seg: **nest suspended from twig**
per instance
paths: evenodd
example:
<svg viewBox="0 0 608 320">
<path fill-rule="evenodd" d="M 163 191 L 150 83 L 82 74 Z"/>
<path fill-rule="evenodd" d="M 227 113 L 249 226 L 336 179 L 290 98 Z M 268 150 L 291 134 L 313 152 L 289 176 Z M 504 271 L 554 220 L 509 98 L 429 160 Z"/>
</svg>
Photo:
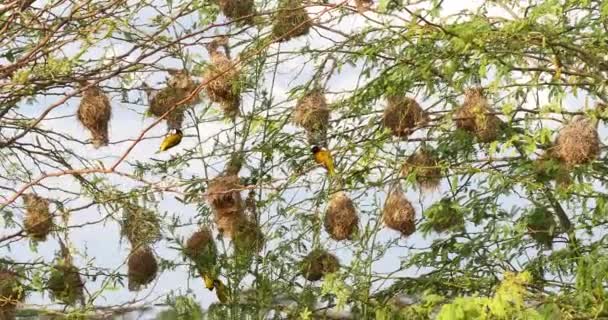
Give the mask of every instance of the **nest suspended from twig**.
<svg viewBox="0 0 608 320">
<path fill-rule="evenodd" d="M 63 261 L 53 267 L 47 283 L 48 290 L 49 288 L 52 300 L 58 300 L 68 305 L 74 305 L 75 303 L 84 299 L 83 288 L 84 290 L 84 284 L 79 273 L 79 269 L 69 262 Z"/>
<path fill-rule="evenodd" d="M 123 210 L 123 218 L 121 231 L 121 235 L 127 238 L 132 247 L 137 247 L 141 245 L 146 245 L 154 243 L 161 239 L 161 233 L 160 220 L 154 211 L 135 205 L 128 204 Z"/>
<path fill-rule="evenodd" d="M 208 227 L 204 227 L 191 235 L 189 239 L 187 240 L 184 252 L 186 256 L 192 260 L 200 268 L 202 268 L 215 265 L 217 257 L 217 248 L 211 231 Z"/>
<path fill-rule="evenodd" d="M 301 267 L 302 273 L 305 278 L 310 281 L 317 281 L 323 278 L 325 275 L 336 272 L 338 271 L 340 266 L 339 261 L 336 256 L 322 249 L 315 249 L 306 256 L 301 263 Z"/>
<path fill-rule="evenodd" d="M 214 0 L 214 2 L 218 4 L 223 14 L 228 18 L 236 21 L 239 23 L 252 25 L 254 23 L 255 9 L 255 5 L 254 0 Z"/>
<path fill-rule="evenodd" d="M 464 229 L 464 217 L 462 212 L 458 208 L 456 203 L 449 199 L 443 199 L 428 208 L 424 213 L 425 218 L 426 218 L 434 231 L 440 233 L 454 231 L 459 231 Z"/>
<path fill-rule="evenodd" d="M 371 7 L 373 4 L 374 3 L 373 0 L 355 0 L 356 7 L 359 12 L 362 13 L 363 13 L 371 9 Z"/>
<path fill-rule="evenodd" d="M 49 209 L 49 202 L 48 200 L 34 194 L 23 194 L 23 198 L 26 209 L 26 213 L 24 223 L 24 230 L 31 239 L 35 241 L 45 241 L 52 229 L 53 225 L 53 218 Z"/>
<path fill-rule="evenodd" d="M 416 229 L 415 220 L 415 210 L 411 203 L 406 198 L 400 186 L 397 185 L 392 187 L 392 189 L 389 193 L 385 202 L 383 210 L 383 216 L 382 216 L 384 224 L 391 229 L 398 231 L 404 236 L 409 236 L 414 233 Z"/>
<path fill-rule="evenodd" d="M 329 203 L 324 222 L 325 228 L 330 235 L 332 239 L 339 241 L 347 239 L 351 240 L 355 233 L 357 232 L 359 220 L 353 201 L 343 192 L 339 192 L 333 195 Z"/>
<path fill-rule="evenodd" d="M 327 102 L 324 94 L 321 89 L 317 88 L 312 90 L 299 99 L 296 105 L 293 116 L 293 121 L 296 125 L 306 130 L 308 142 L 312 145 L 327 146 L 327 131 L 329 126 L 330 110 L 327 105 Z"/>
<path fill-rule="evenodd" d="M 220 175 L 209 182 L 206 197 L 209 204 L 219 215 L 231 215 L 237 212 L 242 213 L 244 208 L 244 204 L 241 195 L 241 191 L 243 188 L 237 175 Z"/>
<path fill-rule="evenodd" d="M 24 301 L 26 296 L 24 288 L 20 282 L 17 273 L 7 270 L 0 270 L 0 319 L 14 319 L 17 306 Z"/>
<path fill-rule="evenodd" d="M 405 161 L 401 169 L 401 176 L 406 177 L 411 174 L 415 174 L 416 182 L 422 190 L 428 191 L 437 189 L 441 182 L 442 172 L 439 162 L 433 151 L 426 147 L 422 147 Z"/>
<path fill-rule="evenodd" d="M 94 85 L 85 90 L 77 112 L 77 117 L 81 124 L 90 131 L 92 139 L 92 143 L 95 148 L 108 145 L 109 141 L 108 125 L 111 118 L 112 113 L 110 101 L 104 92 L 96 85 Z M 90 84 L 87 82 L 82 82 L 81 86 L 86 86 Z"/>
<path fill-rule="evenodd" d="M 600 150 L 600 142 L 596 124 L 590 119 L 584 116 L 576 116 L 572 121 L 560 130 L 551 154 L 564 163 L 567 167 L 571 167 L 591 162 L 598 157 Z"/>
<path fill-rule="evenodd" d="M 149 113 L 157 117 L 162 117 L 165 113 L 170 112 L 165 118 L 169 129 L 181 129 L 183 123 L 185 110 L 190 106 L 200 102 L 199 95 L 194 93 L 200 83 L 194 81 L 186 70 L 172 71 L 169 72 L 171 76 L 167 81 L 167 86 L 155 94 L 150 99 L 150 104 Z M 178 102 L 188 99 L 182 103 L 178 105 Z"/>
<path fill-rule="evenodd" d="M 217 210 L 214 213 L 214 221 L 218 229 L 218 231 L 223 237 L 233 238 L 239 226 L 243 221 L 247 219 L 243 212 L 244 211 L 233 211 L 235 212 L 226 211 L 219 214 Z"/>
<path fill-rule="evenodd" d="M 265 242 L 265 237 L 257 223 L 248 219 L 241 219 L 236 225 L 236 229 L 234 233 L 232 238 L 237 254 L 242 253 L 251 255 L 255 253 L 259 252 L 263 249 Z"/>
<path fill-rule="evenodd" d="M 383 116 L 383 122 L 385 127 L 389 128 L 394 136 L 401 137 L 406 137 L 413 133 L 416 128 L 426 125 L 430 119 L 428 115 L 414 99 L 401 95 L 392 95 L 387 97 L 387 104 Z"/>
<path fill-rule="evenodd" d="M 299 37 L 308 34 L 313 24 L 301 0 L 281 0 L 273 19 L 272 35 L 278 42 L 288 41 L 293 38 Z"/>
<path fill-rule="evenodd" d="M 240 101 L 240 85 L 239 80 L 241 72 L 237 63 L 230 60 L 226 54 L 219 51 L 218 48 L 221 46 L 227 47 L 228 43 L 228 37 L 219 37 L 206 46 L 211 58 L 211 63 L 206 69 L 203 75 L 206 93 L 210 101 L 214 102 L 219 104 L 223 112 L 226 117 L 233 120 L 239 115 Z"/>
<path fill-rule="evenodd" d="M 147 285 L 155 279 L 158 271 L 158 265 L 154 254 L 152 250 L 149 246 L 140 246 L 130 253 L 128 261 L 128 285 L 129 291 L 139 291 L 142 287 Z"/>
<path fill-rule="evenodd" d="M 534 209 L 529 215 L 525 217 L 526 225 L 528 230 L 528 234 L 540 245 L 547 249 L 552 247 L 553 240 L 557 233 L 557 223 L 552 212 L 544 208 L 538 208 Z"/>
<path fill-rule="evenodd" d="M 533 169 L 536 174 L 536 180 L 543 182 L 555 181 L 557 187 L 565 188 L 571 185 L 572 181 L 568 167 L 564 164 L 562 160 L 553 155 L 553 151 L 550 149 L 533 162 Z"/>
<path fill-rule="evenodd" d="M 482 88 L 468 89 L 465 93 L 465 99 L 463 105 L 454 112 L 454 120 L 457 128 L 461 129 L 474 134 L 479 142 L 486 143 L 497 140 L 501 132 L 502 123 L 500 119 L 495 115 L 493 110 L 483 93 Z"/>
</svg>

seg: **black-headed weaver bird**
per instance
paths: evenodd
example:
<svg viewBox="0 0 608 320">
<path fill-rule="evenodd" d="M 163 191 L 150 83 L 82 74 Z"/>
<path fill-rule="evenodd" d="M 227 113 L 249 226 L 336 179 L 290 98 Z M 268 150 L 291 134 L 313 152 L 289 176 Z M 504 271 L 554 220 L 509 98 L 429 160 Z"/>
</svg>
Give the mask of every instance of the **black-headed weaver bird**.
<svg viewBox="0 0 608 320">
<path fill-rule="evenodd" d="M 327 148 L 317 146 L 313 146 L 311 150 L 314 156 L 314 158 L 315 162 L 323 166 L 328 172 L 330 176 L 334 176 L 335 172 L 333 161 L 331 154 Z"/>
<path fill-rule="evenodd" d="M 157 153 L 165 151 L 171 148 L 176 146 L 181 142 L 183 135 L 182 131 L 179 129 L 171 129 L 167 134 L 161 144 Z"/>
</svg>

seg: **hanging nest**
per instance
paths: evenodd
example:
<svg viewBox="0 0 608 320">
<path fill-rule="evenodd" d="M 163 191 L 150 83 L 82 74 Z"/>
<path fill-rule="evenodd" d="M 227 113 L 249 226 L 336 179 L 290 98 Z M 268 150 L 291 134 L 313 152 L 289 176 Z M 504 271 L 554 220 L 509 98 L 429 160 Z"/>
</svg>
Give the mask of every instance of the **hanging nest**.
<svg viewBox="0 0 608 320">
<path fill-rule="evenodd" d="M 25 294 L 24 289 L 18 278 L 17 273 L 6 270 L 0 270 L 0 319 L 14 319 L 15 311 L 18 305 L 25 300 Z"/>
<path fill-rule="evenodd" d="M 231 215 L 237 212 L 239 213 L 243 212 L 244 204 L 241 195 L 241 191 L 243 187 L 240 183 L 240 178 L 236 175 L 220 175 L 209 182 L 207 192 L 207 200 L 211 207 L 220 215 Z"/>
<path fill-rule="evenodd" d="M 112 113 L 110 101 L 101 89 L 96 85 L 95 85 L 85 90 L 77 112 L 77 117 L 81 124 L 90 131 L 92 138 L 92 143 L 95 148 L 98 148 L 102 146 L 107 146 L 109 141 L 108 126 Z M 87 82 L 82 82 L 81 86 L 86 86 L 90 84 Z"/>
<path fill-rule="evenodd" d="M 494 141 L 499 137 L 501 131 L 502 123 L 500 119 L 495 115 L 493 110 L 490 106 L 488 101 L 484 95 L 481 88 L 468 89 L 465 93 L 465 99 L 463 105 L 454 112 L 454 120 L 457 128 L 461 129 L 474 134 L 479 142 L 486 143 Z"/>
<path fill-rule="evenodd" d="M 149 113 L 157 117 L 161 117 L 170 110 L 172 111 L 165 117 L 169 129 L 181 129 L 183 123 L 185 110 L 189 106 L 200 102 L 198 95 L 195 95 L 180 105 L 177 103 L 192 95 L 199 85 L 199 83 L 193 80 L 186 70 L 181 70 L 177 71 L 168 71 L 172 75 L 167 81 L 167 86 L 150 98 L 150 102 Z"/>
<path fill-rule="evenodd" d="M 340 266 L 339 261 L 336 256 L 322 249 L 315 249 L 304 258 L 301 264 L 302 273 L 305 278 L 310 281 L 317 281 L 324 277 L 326 274 L 333 273 L 338 271 Z"/>
<path fill-rule="evenodd" d="M 589 163 L 598 157 L 600 150 L 600 143 L 596 123 L 590 119 L 583 116 L 576 116 L 571 122 L 560 130 L 554 147 L 552 150 L 552 154 L 564 163 L 568 167 Z"/>
<path fill-rule="evenodd" d="M 463 214 L 459 209 L 457 203 L 449 199 L 443 199 L 428 208 L 424 213 L 425 218 L 427 219 L 430 226 L 435 232 L 439 233 L 443 232 L 460 231 L 464 229 L 464 218 Z"/>
<path fill-rule="evenodd" d="M 141 246 L 131 252 L 128 261 L 128 285 L 129 291 L 139 291 L 142 287 L 147 285 L 155 279 L 158 271 L 158 265 L 154 254 L 152 250 L 149 246 Z"/>
<path fill-rule="evenodd" d="M 416 229 L 415 222 L 415 210 L 411 203 L 406 198 L 400 186 L 394 186 L 387 196 L 383 210 L 383 221 L 385 225 L 394 230 L 400 232 L 404 236 L 409 236 L 414 233 Z"/>
<path fill-rule="evenodd" d="M 330 235 L 332 239 L 339 241 L 347 239 L 351 240 L 355 233 L 357 232 L 359 220 L 353 201 L 343 192 L 339 192 L 333 195 L 329 203 L 324 222 L 325 228 Z"/>
<path fill-rule="evenodd" d="M 546 182 L 554 181 L 558 187 L 565 188 L 571 185 L 572 181 L 568 167 L 560 159 L 553 155 L 552 150 L 548 150 L 545 153 L 533 162 L 533 169 L 535 173 L 537 181 Z"/>
<path fill-rule="evenodd" d="M 243 212 L 244 211 L 220 211 L 222 212 L 214 211 L 214 221 L 218 229 L 218 231 L 223 237 L 233 238 L 237 230 L 239 225 L 241 225 L 243 221 L 247 219 Z"/>
<path fill-rule="evenodd" d="M 528 234 L 540 245 L 548 249 L 552 247 L 553 240 L 557 233 L 557 223 L 555 220 L 553 213 L 546 209 L 538 207 L 533 210 L 529 215 L 525 217 L 526 226 L 528 230 Z"/>
<path fill-rule="evenodd" d="M 186 244 L 184 251 L 185 255 L 193 261 L 199 267 L 211 266 L 215 265 L 217 257 L 217 248 L 211 231 L 208 227 L 204 227 L 191 235 Z"/>
<path fill-rule="evenodd" d="M 228 37 L 219 37 L 206 46 L 211 58 L 211 64 L 208 66 L 203 75 L 203 81 L 205 84 L 205 91 L 210 101 L 220 104 L 221 109 L 226 117 L 233 120 L 239 115 L 240 99 L 240 87 L 239 80 L 241 71 L 237 63 L 231 61 L 226 54 L 219 51 L 218 48 L 221 46 L 227 47 L 228 43 Z"/>
<path fill-rule="evenodd" d="M 56 265 L 52 268 L 50 276 L 47 283 L 47 287 L 50 291 L 52 300 L 58 300 L 68 305 L 74 305 L 75 303 L 84 299 L 83 288 L 84 290 L 84 284 L 80 276 L 78 268 L 69 263 L 64 261 Z"/>
<path fill-rule="evenodd" d="M 401 95 L 392 95 L 387 97 L 387 105 L 384 111 L 383 118 L 384 126 L 390 129 L 393 135 L 399 137 L 406 137 L 414 132 L 415 128 L 426 125 L 430 119 L 428 115 L 414 99 Z"/>
<path fill-rule="evenodd" d="M 363 13 L 371 9 L 371 7 L 373 4 L 373 0 L 355 0 L 357 10 L 361 13 Z"/>
<path fill-rule="evenodd" d="M 53 218 L 49 210 L 49 201 L 34 194 L 24 194 L 23 198 L 26 209 L 26 213 L 24 223 L 24 230 L 31 239 L 37 241 L 45 241 L 52 229 L 53 223 Z"/>
<path fill-rule="evenodd" d="M 237 253 L 244 253 L 251 254 L 259 252 L 263 249 L 265 242 L 265 237 L 257 223 L 248 219 L 243 219 L 238 223 L 236 225 L 236 229 L 233 235 L 232 239 Z"/>
<path fill-rule="evenodd" d="M 281 0 L 273 19 L 273 23 L 272 34 L 275 39 L 280 42 L 287 41 L 294 38 L 308 34 L 313 24 L 301 0 Z"/>
<path fill-rule="evenodd" d="M 297 101 L 293 116 L 293 122 L 298 126 L 306 130 L 308 142 L 312 145 L 327 146 L 327 131 L 329 126 L 330 110 L 329 110 L 325 96 L 321 89 L 317 88 L 312 90 Z"/>
<path fill-rule="evenodd" d="M 133 248 L 141 245 L 145 245 L 154 243 L 161 239 L 161 234 L 160 221 L 155 212 L 136 205 L 128 204 L 123 210 L 123 218 L 121 231 L 121 235 L 127 238 Z"/>
<path fill-rule="evenodd" d="M 415 178 L 417 183 L 422 190 L 434 190 L 438 188 L 440 184 L 442 176 L 442 171 L 438 161 L 433 151 L 425 147 L 421 148 L 415 153 L 408 158 L 401 168 L 401 176 L 406 177 L 411 174 L 415 174 Z"/>
<path fill-rule="evenodd" d="M 225 16 L 230 19 L 235 20 L 239 23 L 248 24 L 252 25 L 254 23 L 255 9 L 254 0 L 214 0 L 215 4 L 216 2 Z"/>
</svg>

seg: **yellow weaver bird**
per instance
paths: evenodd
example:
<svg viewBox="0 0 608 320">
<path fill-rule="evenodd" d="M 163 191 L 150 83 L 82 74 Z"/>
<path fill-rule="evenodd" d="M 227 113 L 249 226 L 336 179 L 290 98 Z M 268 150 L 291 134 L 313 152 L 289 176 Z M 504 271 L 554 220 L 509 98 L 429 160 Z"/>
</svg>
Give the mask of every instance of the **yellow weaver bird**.
<svg viewBox="0 0 608 320">
<path fill-rule="evenodd" d="M 326 148 L 317 146 L 313 146 L 311 150 L 314 156 L 314 161 L 326 168 L 330 176 L 333 176 L 335 173 L 333 161 L 332 157 L 330 153 Z"/>
<path fill-rule="evenodd" d="M 214 287 L 214 278 L 213 278 L 207 274 L 204 274 L 203 277 L 205 285 L 206 288 L 210 291 L 212 291 Z"/>
<path fill-rule="evenodd" d="M 218 298 L 218 299 L 221 303 L 225 303 L 228 302 L 228 294 L 227 289 L 221 280 L 217 279 L 213 281 L 214 286 L 216 290 L 216 294 Z"/>
<path fill-rule="evenodd" d="M 182 139 L 183 135 L 182 131 L 179 129 L 172 129 L 172 130 L 168 132 L 161 144 L 158 151 L 156 153 L 162 152 L 174 147 L 180 143 Z"/>
</svg>

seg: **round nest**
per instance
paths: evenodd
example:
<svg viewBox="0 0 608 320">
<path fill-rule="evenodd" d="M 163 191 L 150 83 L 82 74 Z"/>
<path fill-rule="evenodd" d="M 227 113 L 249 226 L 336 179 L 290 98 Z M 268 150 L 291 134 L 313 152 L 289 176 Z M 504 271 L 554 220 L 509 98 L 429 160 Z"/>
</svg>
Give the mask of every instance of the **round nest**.
<svg viewBox="0 0 608 320">
<path fill-rule="evenodd" d="M 231 215 L 235 213 L 241 213 L 244 209 L 244 204 L 241 195 L 241 191 L 243 187 L 240 183 L 240 178 L 236 175 L 220 175 L 209 182 L 207 192 L 207 201 L 218 214 L 223 215 Z"/>
<path fill-rule="evenodd" d="M 254 0 L 214 0 L 219 6 L 223 14 L 228 18 L 235 20 L 239 23 L 250 24 L 254 23 L 255 8 L 254 4 Z"/>
<path fill-rule="evenodd" d="M 385 202 L 383 210 L 383 223 L 391 229 L 401 232 L 402 236 L 408 236 L 414 233 L 416 229 L 415 220 L 415 210 L 411 203 L 406 198 L 403 192 L 399 186 L 396 186 L 390 191 Z"/>
<path fill-rule="evenodd" d="M 459 231 L 464 229 L 464 217 L 462 213 L 458 208 L 458 204 L 449 199 L 443 199 L 428 208 L 424 213 L 425 216 L 434 231 L 440 233 L 442 232 Z"/>
<path fill-rule="evenodd" d="M 339 261 L 336 256 L 322 249 L 315 249 L 304 258 L 301 264 L 302 273 L 305 278 L 310 281 L 317 281 L 323 278 L 326 274 L 333 273 L 338 271 L 340 266 Z"/>
<path fill-rule="evenodd" d="M 594 160 L 598 157 L 600 150 L 600 142 L 596 125 L 592 120 L 582 116 L 576 116 L 571 122 L 560 130 L 553 149 L 552 154 L 562 161 L 566 166 L 571 167 L 588 163 Z"/>
<path fill-rule="evenodd" d="M 371 9 L 371 7 L 373 4 L 373 0 L 355 0 L 356 7 L 359 12 L 362 13 L 367 11 Z"/>
<path fill-rule="evenodd" d="M 11 319 L 10 315 L 14 315 L 17 305 L 24 301 L 25 297 L 24 289 L 20 282 L 16 273 L 6 270 L 0 270 L 0 319 Z"/>
<path fill-rule="evenodd" d="M 68 305 L 74 305 L 78 300 L 82 301 L 84 296 L 83 293 L 84 284 L 80 276 L 78 268 L 68 263 L 62 263 L 56 265 L 52 268 L 50 276 L 47 283 L 47 286 L 51 294 L 51 298 L 54 300 L 58 300 Z"/>
<path fill-rule="evenodd" d="M 568 168 L 561 160 L 552 155 L 552 151 L 549 150 L 533 162 L 533 169 L 536 175 L 537 181 L 546 182 L 555 181 L 557 186 L 563 188 L 571 185 L 572 181 Z"/>
<path fill-rule="evenodd" d="M 277 11 L 273 18 L 272 36 L 279 42 L 288 41 L 293 38 L 294 38 L 308 34 L 313 24 L 301 0 L 282 0 L 279 4 Z"/>
<path fill-rule="evenodd" d="M 347 239 L 352 239 L 353 235 L 357 232 L 359 220 L 353 201 L 343 192 L 339 192 L 333 195 L 329 203 L 324 222 L 326 231 L 328 232 L 332 239 L 339 241 Z"/>
<path fill-rule="evenodd" d="M 414 99 L 401 95 L 392 95 L 387 97 L 387 105 L 384 111 L 383 118 L 384 126 L 390 129 L 393 135 L 399 137 L 406 137 L 414 132 L 415 128 L 426 125 L 430 119 L 428 115 Z"/>
<path fill-rule="evenodd" d="M 203 81 L 205 84 L 205 90 L 209 100 L 219 104 L 225 116 L 233 120 L 239 115 L 240 99 L 240 86 L 239 82 L 240 74 L 240 69 L 237 64 L 232 62 L 225 53 L 218 51 L 219 46 L 223 46 L 227 45 L 227 37 L 221 37 L 212 41 L 207 47 L 209 53 L 211 58 L 211 63 L 204 72 L 203 77 Z"/>
<path fill-rule="evenodd" d="M 243 219 L 236 225 L 236 229 L 233 235 L 232 239 L 237 253 L 246 253 L 250 254 L 255 252 L 259 252 L 263 249 L 265 242 L 265 237 L 257 223 L 253 222 L 248 219 Z"/>
<path fill-rule="evenodd" d="M 98 148 L 102 146 L 107 146 L 109 141 L 108 126 L 111 116 L 111 106 L 108 98 L 98 86 L 92 86 L 84 91 L 77 113 L 77 117 L 84 127 L 90 131 L 92 138 L 92 143 L 95 148 Z"/>
<path fill-rule="evenodd" d="M 436 190 L 440 184 L 442 175 L 442 171 L 438 161 L 433 151 L 425 147 L 421 148 L 406 160 L 401 169 L 401 174 L 404 178 L 411 174 L 414 174 L 417 183 L 422 190 Z"/>
<path fill-rule="evenodd" d="M 465 99 L 463 105 L 456 110 L 453 117 L 457 128 L 461 129 L 474 134 L 479 142 L 486 143 L 494 141 L 499 137 L 502 124 L 501 120 L 495 115 L 488 101 L 485 97 L 481 88 L 468 89 L 465 93 Z"/>
<path fill-rule="evenodd" d="M 158 271 L 158 265 L 152 249 L 148 246 L 140 246 L 140 247 L 132 251 L 128 260 L 128 285 L 129 291 L 139 291 L 142 287 L 147 285 L 155 279 Z"/>
<path fill-rule="evenodd" d="M 185 255 L 189 258 L 194 261 L 196 265 L 200 267 L 205 266 L 210 266 L 215 265 L 217 257 L 217 250 L 211 230 L 206 227 L 204 227 L 192 234 L 186 243 L 185 250 Z"/>
<path fill-rule="evenodd" d="M 49 201 L 34 194 L 24 194 L 23 198 L 26 209 L 26 213 L 24 223 L 24 230 L 31 239 L 37 241 L 45 241 L 52 229 L 53 223 L 53 218 L 49 210 Z"/>
<path fill-rule="evenodd" d="M 313 89 L 297 101 L 293 116 L 293 121 L 296 125 L 305 129 L 309 143 L 312 145 L 317 145 L 326 146 L 327 132 L 329 125 L 330 111 L 327 105 L 326 99 L 321 89 Z"/>
<path fill-rule="evenodd" d="M 181 129 L 184 118 L 184 113 L 187 107 L 200 101 L 198 95 L 195 95 L 179 106 L 175 107 L 179 102 L 192 95 L 200 84 L 193 80 L 185 70 L 170 71 L 171 77 L 167 81 L 167 86 L 155 94 L 150 100 L 150 104 L 149 113 L 157 117 L 160 117 L 170 110 L 172 110 L 165 118 L 169 129 Z"/>
<path fill-rule="evenodd" d="M 529 235 L 539 244 L 549 249 L 552 247 L 553 239 L 557 233 L 557 223 L 552 212 L 544 208 L 535 208 L 529 215 L 525 217 L 525 220 Z"/>
<path fill-rule="evenodd" d="M 161 234 L 160 221 L 155 212 L 135 205 L 127 205 L 123 210 L 123 219 L 121 232 L 122 236 L 126 237 L 132 246 L 136 247 L 140 245 L 144 245 L 151 244 L 161 239 Z"/>
<path fill-rule="evenodd" d="M 229 211 L 218 212 L 217 209 L 214 213 L 214 221 L 218 229 L 218 231 L 223 237 L 233 238 L 239 226 L 246 218 L 242 211 L 237 211 L 233 212 Z"/>
</svg>

